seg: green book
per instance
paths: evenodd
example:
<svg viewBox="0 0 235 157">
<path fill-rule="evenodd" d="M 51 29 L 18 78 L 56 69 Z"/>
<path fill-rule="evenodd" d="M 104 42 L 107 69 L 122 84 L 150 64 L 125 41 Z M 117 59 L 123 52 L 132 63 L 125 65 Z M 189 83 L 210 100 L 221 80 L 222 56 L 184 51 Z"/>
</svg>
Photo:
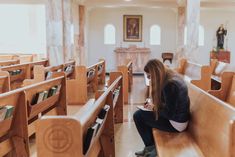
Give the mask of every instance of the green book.
<svg viewBox="0 0 235 157">
<path fill-rule="evenodd" d="M 44 91 L 44 95 L 43 100 L 47 99 L 48 95 L 48 91 Z"/>
<path fill-rule="evenodd" d="M 54 95 L 55 95 L 56 91 L 56 87 L 52 87 L 49 91 L 48 93 L 48 97 L 50 97 Z"/>
<path fill-rule="evenodd" d="M 0 122 L 4 120 L 6 116 L 7 110 L 5 107 L 0 107 Z"/>
<path fill-rule="evenodd" d="M 13 106 L 8 105 L 4 107 L 8 110 L 7 111 L 5 117 L 5 119 L 9 118 L 13 115 L 14 107 L 14 106 Z"/>
</svg>

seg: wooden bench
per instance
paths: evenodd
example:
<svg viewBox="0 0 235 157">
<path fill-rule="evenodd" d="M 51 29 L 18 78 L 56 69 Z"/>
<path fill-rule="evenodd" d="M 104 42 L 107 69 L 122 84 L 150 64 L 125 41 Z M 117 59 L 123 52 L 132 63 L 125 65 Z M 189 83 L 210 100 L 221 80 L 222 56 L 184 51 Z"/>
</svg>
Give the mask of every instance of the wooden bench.
<svg viewBox="0 0 235 157">
<path fill-rule="evenodd" d="M 2 71 L 7 71 L 10 75 L 10 82 L 11 90 L 12 90 L 22 87 L 23 81 L 26 79 L 30 79 L 31 77 L 31 72 L 30 65 L 28 64 L 16 64 L 18 65 L 14 65 L 2 67 L 1 68 Z"/>
<path fill-rule="evenodd" d="M 7 105 L 14 106 L 13 116 L 4 120 L 0 122 L 1 127 L 0 132 L 0 156 L 8 155 L 9 152 L 14 154 L 10 154 L 9 156 L 16 157 L 29 157 L 29 146 L 28 137 L 35 133 L 35 124 L 39 118 L 43 115 L 66 115 L 66 107 L 67 103 L 65 83 L 65 76 L 60 76 L 60 77 L 29 86 L 25 87 L 2 94 L 0 94 L 0 101 L 1 107 Z M 49 97 L 42 100 L 40 102 L 32 103 L 34 98 L 37 93 L 45 91 L 49 91 L 52 87 L 59 86 L 57 85 L 61 85 L 60 89 L 55 93 Z"/>
<path fill-rule="evenodd" d="M 8 72 L 4 71 L 0 71 L 0 94 L 3 93 L 7 92 L 11 90 L 10 85 L 10 77 Z"/>
<path fill-rule="evenodd" d="M 67 157 L 71 156 L 80 157 L 97 157 L 102 154 L 102 156 L 115 157 L 115 151 L 114 128 L 114 121 L 113 117 L 114 109 L 113 92 L 118 85 L 122 83 L 122 78 L 119 72 L 119 77 L 115 79 L 111 85 L 104 91 L 100 92 L 96 94 L 97 98 L 96 103 L 89 103 L 83 106 L 75 115 L 71 116 L 47 116 L 43 117 L 37 124 L 36 130 L 37 132 L 37 140 L 36 138 L 38 156 L 60 156 Z M 86 151 L 84 151 L 84 142 L 87 136 L 88 128 L 94 124 L 100 112 L 107 104 L 110 108 L 107 111 L 99 128 L 96 134 L 92 135 L 91 142 Z M 111 74 L 112 78 L 117 76 L 117 74 Z M 58 148 L 58 142 L 62 144 Z M 60 141 L 53 141 L 57 139 Z M 54 137 L 53 139 L 50 137 Z"/>
<path fill-rule="evenodd" d="M 0 66 L 8 66 L 18 64 L 21 62 L 18 60 L 7 60 L 5 61 L 0 61 Z"/>
<path fill-rule="evenodd" d="M 98 89 L 99 83 L 103 84 L 101 88 L 104 88 L 105 76 L 105 62 L 103 61 L 101 61 L 89 67 L 83 66 L 76 66 L 74 70 L 74 78 L 72 79 L 67 80 L 68 102 L 71 105 L 77 105 L 86 103 L 88 99 L 88 89 L 90 88 L 94 90 L 91 92 L 95 93 Z M 98 72 L 98 67 L 102 68 L 103 69 L 99 69 L 100 71 L 100 73 Z"/>
<path fill-rule="evenodd" d="M 34 84 L 30 86 L 25 87 L 24 91 L 26 96 L 28 118 L 27 118 L 29 126 L 28 127 L 28 136 L 30 136 L 35 133 L 35 123 L 36 123 L 38 118 L 39 118 L 43 115 L 66 115 L 67 113 L 67 107 L 66 109 L 67 103 L 66 86 L 65 80 L 65 76 L 60 76 L 49 80 Z M 61 86 L 59 91 L 58 91 L 53 95 L 49 97 L 38 103 L 32 104 L 34 98 L 36 94 L 40 92 L 48 91 L 53 87 L 61 85 L 59 86 Z M 61 75 L 64 75 L 62 71 Z"/>
<path fill-rule="evenodd" d="M 155 141 L 158 154 L 159 157 L 231 157 L 235 155 L 234 147 L 235 137 L 235 125 L 234 121 L 235 113 L 235 109 L 229 105 L 212 96 L 206 92 L 202 90 L 190 83 L 188 83 L 189 95 L 191 103 L 190 107 L 191 117 L 187 131 L 180 133 L 171 133 L 160 131 L 156 129 L 153 129 L 153 133 Z"/>
<path fill-rule="evenodd" d="M 221 76 L 221 88 L 218 90 L 209 90 L 208 92 L 212 95 L 225 102 L 226 102 L 234 107 L 235 107 L 235 94 L 234 96 L 235 88 L 235 72 L 223 72 L 223 74 Z"/>
<path fill-rule="evenodd" d="M 18 88 L 22 87 L 24 79 L 31 79 L 33 77 L 33 73 L 32 73 L 34 65 L 46 65 L 48 64 L 48 60 L 43 60 L 41 61 L 33 62 L 21 64 L 18 64 L 9 66 L 5 66 L 0 68 L 3 71 L 8 71 L 10 75 L 10 85 L 12 90 Z"/>
<path fill-rule="evenodd" d="M 55 66 L 49 66 L 45 67 L 44 65 L 35 65 L 33 69 L 33 78 L 31 79 L 26 79 L 23 81 L 23 85 L 25 86 L 33 84 L 44 81 L 48 79 L 53 78 L 53 75 L 56 75 L 56 73 L 64 72 L 66 76 L 66 78 L 70 79 L 74 77 L 74 71 L 75 61 L 71 61 Z"/>
<path fill-rule="evenodd" d="M 212 74 L 211 79 L 212 82 L 211 89 L 216 90 L 220 89 L 221 87 L 221 80 L 223 72 L 235 72 L 235 67 L 227 63 L 221 62 L 216 59 L 211 59 L 210 65 L 212 70 Z"/>
<path fill-rule="evenodd" d="M 124 103 L 126 104 L 130 101 L 128 100 L 129 98 L 129 92 L 131 92 L 131 88 L 133 83 L 133 67 L 132 63 L 133 64 L 131 60 L 127 59 L 129 60 L 127 60 L 125 65 L 121 65 L 117 67 L 117 70 L 123 73 L 123 81 L 124 81 L 123 83 L 125 88 L 124 91 Z"/>
<path fill-rule="evenodd" d="M 21 65 L 23 63 L 33 62 L 38 60 L 38 55 L 36 54 L 1 54 L 0 57 L 0 61 L 11 60 L 20 60 Z"/>
<path fill-rule="evenodd" d="M 0 156 L 6 156 L 4 155 L 15 157 L 29 157 L 29 149 L 27 131 L 27 118 L 26 103 L 25 96 L 23 90 L 23 89 L 13 91 L 2 94 L 0 94 L 0 101 L 1 107 L 9 105 L 14 107 L 12 116 L 0 122 Z"/>
<path fill-rule="evenodd" d="M 10 55 L 6 54 L 1 54 L 0 57 L 0 61 L 14 60 L 17 56 L 13 54 L 8 54 Z"/>
<path fill-rule="evenodd" d="M 211 70 L 210 66 L 202 66 L 202 65 L 190 62 L 185 59 L 182 59 L 179 64 L 179 67 L 176 69 L 175 70 L 184 77 L 186 81 L 190 82 L 195 85 L 204 90 L 207 91 L 211 89 Z"/>
</svg>

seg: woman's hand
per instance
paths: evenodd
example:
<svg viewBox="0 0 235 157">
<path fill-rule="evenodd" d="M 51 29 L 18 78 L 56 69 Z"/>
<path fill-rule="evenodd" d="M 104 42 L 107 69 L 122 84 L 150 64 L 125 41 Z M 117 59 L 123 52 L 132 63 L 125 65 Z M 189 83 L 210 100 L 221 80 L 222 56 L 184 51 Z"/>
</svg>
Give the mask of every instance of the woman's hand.
<svg viewBox="0 0 235 157">
<path fill-rule="evenodd" d="M 151 100 L 152 99 L 147 99 L 145 105 L 144 103 L 144 108 L 148 109 L 149 110 L 154 110 L 154 105 Z"/>
</svg>

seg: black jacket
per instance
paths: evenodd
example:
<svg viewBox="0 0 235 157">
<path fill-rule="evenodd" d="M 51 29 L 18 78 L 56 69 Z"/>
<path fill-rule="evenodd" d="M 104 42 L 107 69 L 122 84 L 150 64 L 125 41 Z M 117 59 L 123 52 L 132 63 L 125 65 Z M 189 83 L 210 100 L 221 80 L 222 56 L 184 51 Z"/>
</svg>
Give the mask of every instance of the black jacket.
<svg viewBox="0 0 235 157">
<path fill-rule="evenodd" d="M 162 93 L 162 102 L 164 105 L 164 107 L 160 110 L 159 115 L 169 120 L 173 120 L 174 121 L 183 123 L 189 120 L 190 112 L 190 100 L 188 94 L 188 89 L 186 84 L 182 78 L 180 76 L 176 75 L 177 76 L 174 76 L 172 80 L 167 82 L 164 87 Z"/>
</svg>

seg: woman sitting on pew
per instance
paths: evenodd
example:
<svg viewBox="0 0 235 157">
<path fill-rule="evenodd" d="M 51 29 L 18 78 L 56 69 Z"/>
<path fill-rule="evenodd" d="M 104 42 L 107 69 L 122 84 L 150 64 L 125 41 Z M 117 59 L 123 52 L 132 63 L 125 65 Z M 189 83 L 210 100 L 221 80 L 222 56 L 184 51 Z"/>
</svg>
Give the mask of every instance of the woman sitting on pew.
<svg viewBox="0 0 235 157">
<path fill-rule="evenodd" d="M 145 67 L 144 70 L 147 74 L 148 79 L 150 79 L 150 97 L 151 97 L 150 101 L 146 102 L 143 109 L 136 111 L 133 116 L 135 124 L 140 135 L 145 145 L 145 149 L 134 154 L 138 156 L 149 157 L 154 157 L 157 155 L 155 147 L 154 140 L 152 132 L 152 128 L 156 128 L 163 131 L 170 132 L 180 132 L 184 131 L 187 127 L 189 119 L 190 113 L 189 106 L 190 108 L 190 103 L 187 86 L 181 77 L 177 73 L 170 69 L 164 66 L 162 62 L 156 59 L 153 59 L 148 62 Z"/>
</svg>

